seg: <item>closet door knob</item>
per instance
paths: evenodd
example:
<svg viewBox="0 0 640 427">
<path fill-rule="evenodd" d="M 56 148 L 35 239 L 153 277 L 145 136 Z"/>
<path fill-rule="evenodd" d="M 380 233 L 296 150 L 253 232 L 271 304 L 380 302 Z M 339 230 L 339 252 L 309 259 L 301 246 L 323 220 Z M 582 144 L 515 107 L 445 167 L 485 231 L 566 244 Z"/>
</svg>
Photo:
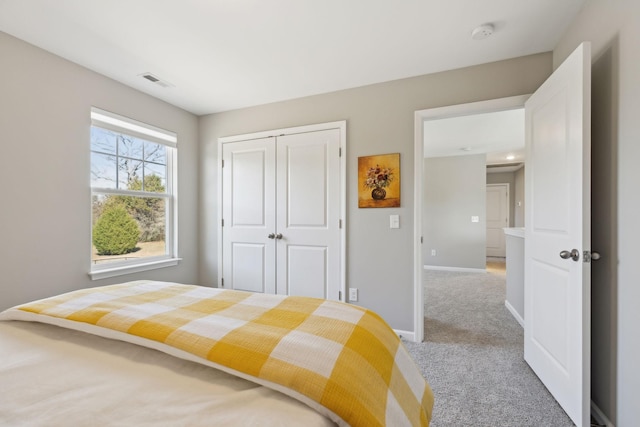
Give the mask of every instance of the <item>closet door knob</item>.
<svg viewBox="0 0 640 427">
<path fill-rule="evenodd" d="M 580 257 L 580 252 L 576 249 L 574 249 L 570 251 L 564 250 L 559 253 L 560 257 L 564 259 L 571 259 L 574 261 L 578 261 Z"/>
<path fill-rule="evenodd" d="M 276 239 L 282 239 L 283 237 L 284 236 L 280 233 L 277 233 L 275 236 Z"/>
<path fill-rule="evenodd" d="M 277 236 L 273 233 L 271 233 L 266 236 L 270 239 L 273 239 Z"/>
</svg>

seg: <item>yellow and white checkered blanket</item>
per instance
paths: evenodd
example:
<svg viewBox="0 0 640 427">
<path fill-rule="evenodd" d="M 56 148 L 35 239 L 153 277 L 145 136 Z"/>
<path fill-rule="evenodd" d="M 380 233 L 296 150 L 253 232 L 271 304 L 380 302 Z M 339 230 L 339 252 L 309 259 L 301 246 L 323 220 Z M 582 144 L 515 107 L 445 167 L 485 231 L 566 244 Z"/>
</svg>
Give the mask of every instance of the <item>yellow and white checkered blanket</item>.
<svg viewBox="0 0 640 427">
<path fill-rule="evenodd" d="M 199 361 L 275 389 L 302 401 L 341 425 L 362 426 L 428 426 L 433 404 L 432 391 L 393 330 L 375 313 L 353 305 L 311 298 L 259 294 L 163 282 L 139 281 L 77 291 L 15 307 L 0 314 L 0 320 L 23 320 L 50 323 L 147 346 L 181 357 Z"/>
</svg>

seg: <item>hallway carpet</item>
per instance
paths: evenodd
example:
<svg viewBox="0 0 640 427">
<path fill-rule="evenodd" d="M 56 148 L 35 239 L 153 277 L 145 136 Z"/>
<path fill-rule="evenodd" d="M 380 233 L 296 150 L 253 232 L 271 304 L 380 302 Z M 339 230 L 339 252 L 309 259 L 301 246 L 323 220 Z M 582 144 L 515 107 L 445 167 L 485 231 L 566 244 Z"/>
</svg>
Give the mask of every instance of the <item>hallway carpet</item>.
<svg viewBox="0 0 640 427">
<path fill-rule="evenodd" d="M 435 394 L 435 402 L 432 427 L 457 426 L 538 426 L 561 427 L 574 425 L 523 359 L 523 329 L 505 307 L 505 272 L 499 269 L 490 269 L 488 273 L 467 273 L 425 270 L 424 275 L 425 297 L 425 343 L 415 343 L 404 341 L 407 348 L 417 362 Z"/>
</svg>

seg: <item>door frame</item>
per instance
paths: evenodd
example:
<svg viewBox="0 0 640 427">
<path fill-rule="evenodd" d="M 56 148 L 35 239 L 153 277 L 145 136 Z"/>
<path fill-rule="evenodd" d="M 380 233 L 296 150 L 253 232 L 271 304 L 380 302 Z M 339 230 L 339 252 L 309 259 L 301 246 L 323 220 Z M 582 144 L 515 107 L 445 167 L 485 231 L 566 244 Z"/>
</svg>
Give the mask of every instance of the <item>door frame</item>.
<svg viewBox="0 0 640 427">
<path fill-rule="evenodd" d="M 347 227 L 346 212 L 346 120 L 338 121 L 255 132 L 251 133 L 234 135 L 218 138 L 217 167 L 217 213 L 218 217 L 217 232 L 217 257 L 218 275 L 216 283 L 218 288 L 223 288 L 222 277 L 223 253 L 222 249 L 223 243 L 222 211 L 223 185 L 222 179 L 223 175 L 222 152 L 223 144 L 248 140 L 274 137 L 291 134 L 295 134 L 334 129 L 340 129 L 340 206 L 340 219 L 341 223 L 340 232 L 340 301 L 346 301 L 346 231 Z"/>
<path fill-rule="evenodd" d="M 529 98 L 530 94 L 521 95 L 469 103 L 446 106 L 415 111 L 414 116 L 414 227 L 414 327 L 413 336 L 406 337 L 415 342 L 424 342 L 424 305 L 422 251 L 422 210 L 424 170 L 424 141 L 423 122 L 432 120 L 515 109 L 524 107 L 525 101 Z"/>
</svg>

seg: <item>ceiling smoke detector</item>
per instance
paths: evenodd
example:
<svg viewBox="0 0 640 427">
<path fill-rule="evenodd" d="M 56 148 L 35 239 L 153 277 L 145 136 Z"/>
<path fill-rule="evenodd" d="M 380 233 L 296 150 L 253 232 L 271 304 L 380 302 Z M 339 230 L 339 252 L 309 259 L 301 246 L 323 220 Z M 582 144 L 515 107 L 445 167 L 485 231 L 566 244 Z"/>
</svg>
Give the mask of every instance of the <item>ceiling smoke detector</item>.
<svg viewBox="0 0 640 427">
<path fill-rule="evenodd" d="M 486 24 L 479 26 L 474 29 L 471 34 L 472 39 L 475 40 L 482 40 L 487 38 L 493 34 L 494 30 L 494 26 L 491 24 Z"/>
</svg>

